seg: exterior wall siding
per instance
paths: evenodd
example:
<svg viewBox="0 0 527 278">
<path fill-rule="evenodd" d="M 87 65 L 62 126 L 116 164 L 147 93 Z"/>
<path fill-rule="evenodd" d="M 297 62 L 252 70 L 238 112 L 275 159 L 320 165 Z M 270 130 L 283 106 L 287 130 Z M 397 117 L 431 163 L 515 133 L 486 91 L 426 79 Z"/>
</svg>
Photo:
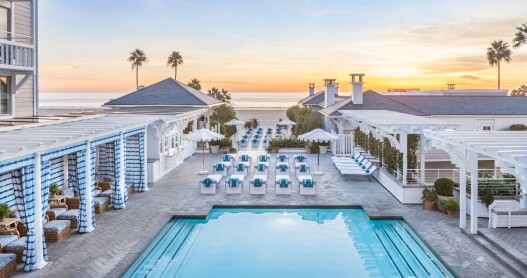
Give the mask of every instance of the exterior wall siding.
<svg viewBox="0 0 527 278">
<path fill-rule="evenodd" d="M 443 120 L 460 124 L 458 130 L 463 131 L 475 131 L 479 129 L 479 121 L 486 122 L 492 122 L 493 126 L 492 130 L 501 130 L 507 128 L 513 124 L 523 124 L 527 125 L 527 115 L 523 116 L 512 116 L 490 115 L 483 115 L 479 116 L 431 116 L 434 118 L 441 119 Z"/>
<path fill-rule="evenodd" d="M 29 117 L 34 115 L 34 106 L 33 108 L 34 103 L 33 82 L 33 75 L 27 79 L 27 80 L 14 96 L 15 98 L 15 117 Z M 19 80 L 23 78 L 23 76 L 18 76 L 17 79 Z"/>
<path fill-rule="evenodd" d="M 22 43 L 31 43 L 31 39 L 27 38 L 31 36 L 31 2 L 16 2 L 13 4 L 14 8 L 14 31 L 18 38 L 15 38 L 15 41 Z"/>
</svg>

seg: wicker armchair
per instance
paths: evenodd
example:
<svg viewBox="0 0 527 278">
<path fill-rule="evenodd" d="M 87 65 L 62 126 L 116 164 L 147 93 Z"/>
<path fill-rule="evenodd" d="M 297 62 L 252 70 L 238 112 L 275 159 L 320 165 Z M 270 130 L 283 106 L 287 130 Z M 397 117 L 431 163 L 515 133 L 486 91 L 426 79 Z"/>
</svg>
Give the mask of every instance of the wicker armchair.
<svg viewBox="0 0 527 278">
<path fill-rule="evenodd" d="M 65 188 L 61 190 L 60 194 L 62 195 L 66 195 L 66 201 L 67 209 L 79 209 L 80 207 L 80 199 L 78 195 L 78 192 L 70 188 Z M 103 190 L 97 185 L 96 184 L 95 189 L 94 196 L 97 196 Z M 63 207 L 61 206 L 53 206 L 53 208 L 59 207 Z"/>
<path fill-rule="evenodd" d="M 16 268 L 17 258 L 15 254 L 0 254 L 0 277 L 9 277 L 12 273 L 16 271 Z"/>
</svg>

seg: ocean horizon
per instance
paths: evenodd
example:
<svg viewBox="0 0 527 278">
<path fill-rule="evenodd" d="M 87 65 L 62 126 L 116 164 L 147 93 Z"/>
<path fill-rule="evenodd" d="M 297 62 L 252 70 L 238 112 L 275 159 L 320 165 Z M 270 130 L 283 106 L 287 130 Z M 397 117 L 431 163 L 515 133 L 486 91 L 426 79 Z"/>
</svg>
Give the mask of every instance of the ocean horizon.
<svg viewBox="0 0 527 278">
<path fill-rule="evenodd" d="M 127 94 L 129 92 L 40 92 L 39 107 L 46 108 L 68 107 L 69 108 L 77 107 L 90 108 L 101 107 L 104 103 Z M 297 104 L 299 100 L 307 96 L 309 92 L 231 92 L 231 102 L 235 108 L 257 109 L 268 108 L 286 108 L 291 106 Z"/>
</svg>

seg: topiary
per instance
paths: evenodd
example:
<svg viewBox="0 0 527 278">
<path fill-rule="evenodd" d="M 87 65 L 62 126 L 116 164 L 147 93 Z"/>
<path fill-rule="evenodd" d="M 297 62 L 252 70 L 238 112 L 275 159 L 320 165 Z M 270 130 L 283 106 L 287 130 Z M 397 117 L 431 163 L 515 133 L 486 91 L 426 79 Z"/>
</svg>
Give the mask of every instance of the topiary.
<svg viewBox="0 0 527 278">
<path fill-rule="evenodd" d="M 0 205 L 0 218 L 5 218 L 9 217 L 10 213 L 10 209 L 8 204 L 3 203 L 1 204 Z"/>
<path fill-rule="evenodd" d="M 491 192 L 487 190 L 482 190 L 480 194 L 480 198 L 481 200 L 488 209 L 489 204 L 490 206 L 494 201 L 494 197 Z"/>
<path fill-rule="evenodd" d="M 445 196 L 449 196 L 447 197 L 453 196 L 454 185 L 455 183 L 451 179 L 445 178 L 439 178 L 441 179 L 437 179 L 434 183 L 434 187 L 438 195 Z"/>
</svg>

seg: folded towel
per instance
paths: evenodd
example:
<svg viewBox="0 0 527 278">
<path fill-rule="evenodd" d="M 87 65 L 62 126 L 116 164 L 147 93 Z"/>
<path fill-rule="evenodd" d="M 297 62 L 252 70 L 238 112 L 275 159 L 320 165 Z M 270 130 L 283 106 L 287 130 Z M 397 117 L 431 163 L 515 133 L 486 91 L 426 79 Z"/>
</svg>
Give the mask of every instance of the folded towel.
<svg viewBox="0 0 527 278">
<path fill-rule="evenodd" d="M 307 172 L 307 165 L 305 164 L 301 164 L 300 167 L 300 172 Z"/>
<path fill-rule="evenodd" d="M 223 157 L 223 161 L 230 161 L 231 160 L 231 156 L 227 154 L 226 153 Z"/>
<path fill-rule="evenodd" d="M 258 164 L 257 167 L 257 171 L 261 172 L 265 171 L 266 164 L 265 166 L 265 164 Z"/>
<path fill-rule="evenodd" d="M 216 171 L 223 171 L 225 166 L 224 164 L 220 163 L 218 164 L 216 164 Z"/>
<path fill-rule="evenodd" d="M 259 161 L 263 162 L 267 162 L 267 156 L 265 155 L 260 155 L 259 157 Z"/>
<path fill-rule="evenodd" d="M 288 183 L 288 179 L 280 179 L 279 182 L 279 187 L 283 188 L 287 188 L 289 185 Z"/>
<path fill-rule="evenodd" d="M 254 187 L 261 187 L 263 183 L 263 179 L 259 178 L 255 178 L 253 183 Z"/>
<path fill-rule="evenodd" d="M 288 169 L 288 165 L 284 164 L 279 165 L 279 168 L 280 172 L 286 172 Z"/>
<path fill-rule="evenodd" d="M 304 162 L 305 158 L 304 156 L 297 156 L 297 161 L 300 162 Z"/>
<path fill-rule="evenodd" d="M 238 185 L 238 181 L 240 181 L 236 178 L 230 178 L 229 181 L 229 186 L 232 187 L 237 187 Z"/>
<path fill-rule="evenodd" d="M 285 162 L 287 158 L 287 156 L 285 155 L 279 155 L 278 158 L 280 162 Z"/>
<path fill-rule="evenodd" d="M 207 177 L 206 179 L 205 177 L 202 181 L 202 182 L 205 187 L 209 187 L 211 186 L 213 181 L 212 179 Z"/>
<path fill-rule="evenodd" d="M 313 187 L 313 180 L 311 179 L 304 179 L 303 182 L 303 186 L 306 187 Z"/>
<path fill-rule="evenodd" d="M 242 163 L 238 163 L 240 164 L 237 164 L 236 170 L 239 171 L 244 171 L 245 169 L 245 165 Z"/>
<path fill-rule="evenodd" d="M 247 155 L 242 155 L 241 158 L 243 162 L 248 162 L 249 158 L 249 156 Z"/>
</svg>

